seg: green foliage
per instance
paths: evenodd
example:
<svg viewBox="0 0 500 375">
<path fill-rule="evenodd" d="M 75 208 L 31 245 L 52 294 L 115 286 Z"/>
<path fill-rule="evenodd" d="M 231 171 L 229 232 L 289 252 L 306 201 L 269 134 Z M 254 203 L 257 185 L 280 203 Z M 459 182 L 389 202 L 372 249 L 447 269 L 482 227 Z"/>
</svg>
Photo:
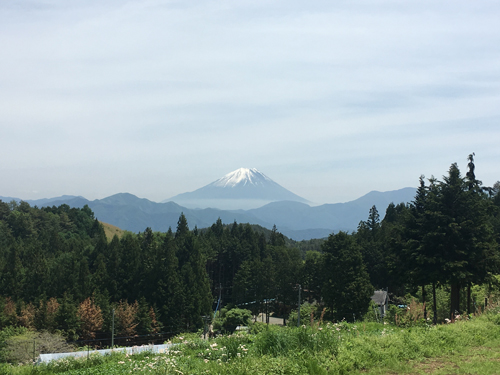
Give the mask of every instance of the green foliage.
<svg viewBox="0 0 500 375">
<path fill-rule="evenodd" d="M 484 317 L 435 327 L 414 327 L 406 329 L 393 326 L 374 323 L 351 324 L 344 322 L 316 327 L 293 328 L 272 326 L 256 335 L 240 334 L 221 337 L 214 340 L 202 340 L 198 337 L 182 337 L 184 343 L 174 347 L 167 353 L 161 354 L 143 353 L 139 355 L 114 354 L 110 356 L 92 356 L 88 359 L 67 359 L 39 366 L 8 367 L 12 374 L 66 374 L 71 375 L 136 373 L 141 374 L 177 374 L 181 373 L 233 374 L 342 374 L 374 372 L 383 373 L 397 373 L 409 361 L 421 361 L 427 358 L 441 357 L 454 353 L 462 353 L 469 348 L 488 345 L 498 339 L 500 327 L 493 321 L 498 314 L 497 309 L 492 309 Z"/>
<path fill-rule="evenodd" d="M 311 325 L 311 316 L 312 318 L 312 322 L 318 322 L 321 315 L 321 311 L 318 311 L 318 305 L 314 305 L 306 302 L 301 305 L 300 311 L 301 321 L 301 325 Z M 298 319 L 298 310 L 292 310 L 290 314 L 287 322 L 287 326 L 292 327 L 296 327 Z"/>
<path fill-rule="evenodd" d="M 41 330 L 58 331 L 71 339 L 80 333 L 76 307 L 87 298 L 93 296 L 105 319 L 100 332 L 89 333 L 108 335 L 111 328 L 111 310 L 120 300 L 132 305 L 138 301 L 139 307 L 130 317 L 141 334 L 156 331 L 160 328 L 173 334 L 183 331 L 196 331 L 203 326 L 202 316 L 211 314 L 220 299 L 224 306 L 246 307 L 255 315 L 264 312 L 290 320 L 289 324 L 295 325 L 295 314 L 290 312 L 297 307 L 298 285 L 302 286 L 302 299 L 317 304 L 320 311 L 326 306 L 333 320 L 359 320 L 369 308 L 373 287 L 388 288 L 393 302 L 410 294 L 426 304 L 428 314 L 442 321 L 452 310 L 467 311 L 467 289 L 471 286 L 471 312 L 484 309 L 485 299 L 499 294 L 500 258 L 498 248 L 500 237 L 500 197 L 498 187 L 483 188 L 475 176 L 473 158 L 471 154 L 466 175 L 462 177 L 457 165 L 453 164 L 442 181 L 432 178 L 425 184 L 423 176 L 415 200 L 410 205 L 390 204 L 382 221 L 376 207 L 371 208 L 366 221 L 362 221 L 354 234 L 338 233 L 326 239 L 296 243 L 285 238 L 275 227 L 270 231 L 246 224 L 224 225 L 220 219 L 208 229 L 190 231 L 185 215 L 181 215 L 175 232 L 159 233 L 147 228 L 141 233 L 125 233 L 121 238 L 115 237 L 108 243 L 102 226 L 88 207 L 77 209 L 65 205 L 40 209 L 25 203 L 0 203 L 0 327 L 23 325 Z M 303 306 L 302 323 L 309 325 L 309 312 Z M 316 368 L 314 362 L 301 364 L 301 369 Z M 395 311 L 387 319 L 395 321 Z M 263 327 L 256 325 L 255 332 Z"/>
<path fill-rule="evenodd" d="M 345 319 L 351 321 L 362 318 L 367 310 L 374 290 L 369 280 L 369 276 L 364 265 L 359 245 L 355 241 L 353 237 L 344 232 L 340 232 L 331 236 L 323 246 L 323 279 L 324 283 L 322 291 L 323 297 L 325 304 L 330 310 L 334 318 L 338 321 Z"/>
<path fill-rule="evenodd" d="M 303 326 L 301 327 L 292 327 L 285 329 L 271 327 L 258 335 L 255 340 L 252 352 L 258 355 L 268 355 L 274 357 L 281 356 L 285 356 L 291 353 L 302 353 L 300 352 L 314 353 L 319 350 L 328 352 L 330 355 L 334 355 L 338 352 L 339 338 L 335 329 L 330 328 L 334 326 L 314 327 L 309 327 Z"/>
<path fill-rule="evenodd" d="M 247 326 L 251 323 L 252 314 L 250 310 L 237 308 L 232 308 L 230 309 L 222 309 L 219 315 L 214 322 L 213 326 L 215 331 L 222 330 L 228 332 L 233 332 L 237 326 Z"/>
<path fill-rule="evenodd" d="M 9 361 L 9 350 L 7 347 L 7 341 L 11 338 L 17 336 L 25 335 L 29 333 L 28 329 L 24 327 L 8 326 L 1 330 L 0 331 L 0 363 Z"/>
<path fill-rule="evenodd" d="M 61 304 L 58 310 L 55 318 L 58 330 L 64 333 L 67 338 L 74 340 L 78 339 L 77 331 L 79 330 L 81 322 L 77 314 L 77 307 L 73 300 L 72 295 L 65 293 L 62 300 Z"/>
<path fill-rule="evenodd" d="M 263 322 L 251 322 L 249 326 L 250 330 L 248 331 L 252 334 L 256 334 L 260 333 L 265 330 L 269 328 L 268 324 L 267 324 Z"/>
<path fill-rule="evenodd" d="M 247 326 L 251 319 L 252 315 L 250 310 L 237 308 L 234 308 L 226 312 L 224 319 L 223 327 L 228 331 L 234 330 L 238 325 Z"/>
<path fill-rule="evenodd" d="M 410 210 L 406 225 L 405 267 L 409 275 L 410 283 L 414 286 L 424 286 L 430 284 L 450 285 L 450 314 L 466 310 L 472 313 L 468 298 L 465 310 L 460 302 L 462 288 L 470 287 L 472 283 L 479 284 L 492 279 L 494 273 L 498 273 L 499 267 L 498 242 L 494 239 L 490 216 L 492 202 L 486 195 L 481 187 L 481 183 L 475 179 L 474 170 L 473 155 L 469 155 L 467 178 L 463 178 L 456 163 L 451 165 L 442 182 L 432 178 L 426 187 L 422 176 L 419 189 Z"/>
<path fill-rule="evenodd" d="M 5 346 L 2 350 L 4 361 L 14 364 L 34 362 L 40 353 L 48 353 L 69 352 L 73 351 L 73 347 L 67 344 L 64 338 L 58 334 L 53 334 L 46 332 L 37 332 L 26 330 L 22 332 L 12 335 L 6 339 Z"/>
</svg>

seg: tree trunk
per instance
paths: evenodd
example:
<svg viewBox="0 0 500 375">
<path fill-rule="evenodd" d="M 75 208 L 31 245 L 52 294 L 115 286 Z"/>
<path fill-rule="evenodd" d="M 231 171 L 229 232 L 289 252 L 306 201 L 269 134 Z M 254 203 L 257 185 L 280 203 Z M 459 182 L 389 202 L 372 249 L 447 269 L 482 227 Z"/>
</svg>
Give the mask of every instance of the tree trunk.
<svg viewBox="0 0 500 375">
<path fill-rule="evenodd" d="M 471 283 L 469 282 L 467 286 L 467 314 L 470 315 L 471 313 Z"/>
<path fill-rule="evenodd" d="M 433 296 L 433 324 L 436 325 L 437 323 L 437 315 L 436 290 L 436 284 L 434 283 L 432 284 Z"/>
<path fill-rule="evenodd" d="M 427 316 L 426 299 L 426 292 L 425 287 L 426 286 L 422 285 L 422 300 L 424 311 L 424 320 L 427 320 Z"/>
<path fill-rule="evenodd" d="M 452 283 L 451 286 L 451 291 L 450 295 L 451 299 L 450 310 L 450 318 L 454 323 L 455 315 L 459 313 L 460 305 L 460 287 L 458 283 Z"/>
</svg>

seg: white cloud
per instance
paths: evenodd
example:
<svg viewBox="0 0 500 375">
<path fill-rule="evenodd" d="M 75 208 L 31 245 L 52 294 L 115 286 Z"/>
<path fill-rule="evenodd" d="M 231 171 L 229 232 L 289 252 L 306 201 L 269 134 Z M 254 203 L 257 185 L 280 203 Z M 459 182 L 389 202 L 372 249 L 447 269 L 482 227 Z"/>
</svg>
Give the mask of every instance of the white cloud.
<svg viewBox="0 0 500 375">
<path fill-rule="evenodd" d="M 405 2 L 395 1 L 286 2 L 244 1 L 134 1 L 54 1 L 29 2 L 6 1 L 0 7 L 0 132 L 1 173 L 0 194 L 31 198 L 73 193 L 97 199 L 123 190 L 157 200 L 200 187 L 239 167 L 256 167 L 295 193 L 317 202 L 332 202 L 353 199 L 371 190 L 391 190 L 417 183 L 420 173 L 443 175 L 451 162 L 460 161 L 475 150 L 484 182 L 491 184 L 498 179 L 496 140 L 500 139 L 498 101 L 500 94 L 500 31 L 498 2 L 436 1 Z M 29 181 L 30 189 L 22 188 Z"/>
</svg>

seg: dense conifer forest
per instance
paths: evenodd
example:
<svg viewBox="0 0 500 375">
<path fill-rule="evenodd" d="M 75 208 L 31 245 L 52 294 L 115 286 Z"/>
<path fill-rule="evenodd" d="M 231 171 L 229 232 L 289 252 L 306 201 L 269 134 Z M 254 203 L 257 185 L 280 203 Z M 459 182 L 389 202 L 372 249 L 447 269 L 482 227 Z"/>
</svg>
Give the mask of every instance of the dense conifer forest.
<svg viewBox="0 0 500 375">
<path fill-rule="evenodd" d="M 26 203 L 0 202 L 0 329 L 10 326 L 21 326 L 32 329 L 63 333 L 68 339 L 89 339 L 110 334 L 114 310 L 117 335 L 130 336 L 162 332 L 174 333 L 197 330 L 203 326 L 203 316 L 212 316 L 217 306 L 237 306 L 251 310 L 253 314 L 272 311 L 284 319 L 297 305 L 298 289 L 301 285 L 303 299 L 326 307 L 326 318 L 349 321 L 363 316 L 368 310 L 374 289 L 388 289 L 394 301 L 413 293 L 434 307 L 429 313 L 437 322 L 459 312 L 472 312 L 477 304 L 470 292 L 473 285 L 494 285 L 500 272 L 499 240 L 500 232 L 500 186 L 485 187 L 475 178 L 472 154 L 464 177 L 455 163 L 441 180 L 420 178 L 420 186 L 412 204 L 389 204 L 382 220 L 375 205 L 367 214 L 367 220 L 360 222 L 357 232 L 332 234 L 328 239 L 297 242 L 288 240 L 275 228 L 270 232 L 248 224 L 223 225 L 220 219 L 209 228 L 191 230 L 183 214 L 179 218 L 177 227 L 165 233 L 154 232 L 147 228 L 141 233 L 127 232 L 108 241 L 101 224 L 87 206 L 81 209 L 66 206 L 37 208 Z M 437 316 L 436 290 L 449 294 L 449 306 L 445 315 Z"/>
</svg>

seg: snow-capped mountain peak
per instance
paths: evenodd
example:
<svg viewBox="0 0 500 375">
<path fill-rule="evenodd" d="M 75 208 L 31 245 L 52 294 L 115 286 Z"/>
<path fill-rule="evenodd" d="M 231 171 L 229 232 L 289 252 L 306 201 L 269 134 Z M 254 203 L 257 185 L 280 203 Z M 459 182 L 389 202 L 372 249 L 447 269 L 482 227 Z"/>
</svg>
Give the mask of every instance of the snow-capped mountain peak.
<svg viewBox="0 0 500 375">
<path fill-rule="evenodd" d="M 308 201 L 281 186 L 255 168 L 240 168 L 207 185 L 192 192 L 183 193 L 164 201 L 165 202 L 172 201 L 182 206 L 190 208 L 205 208 L 209 207 L 223 209 L 247 209 L 260 207 L 271 202 L 284 201 L 293 201 L 307 203 Z"/>
<path fill-rule="evenodd" d="M 273 182 L 270 178 L 260 172 L 255 168 L 240 168 L 236 170 L 227 174 L 218 180 L 212 183 L 211 186 L 224 187 L 232 187 L 248 185 L 262 185 L 266 182 Z"/>
</svg>

